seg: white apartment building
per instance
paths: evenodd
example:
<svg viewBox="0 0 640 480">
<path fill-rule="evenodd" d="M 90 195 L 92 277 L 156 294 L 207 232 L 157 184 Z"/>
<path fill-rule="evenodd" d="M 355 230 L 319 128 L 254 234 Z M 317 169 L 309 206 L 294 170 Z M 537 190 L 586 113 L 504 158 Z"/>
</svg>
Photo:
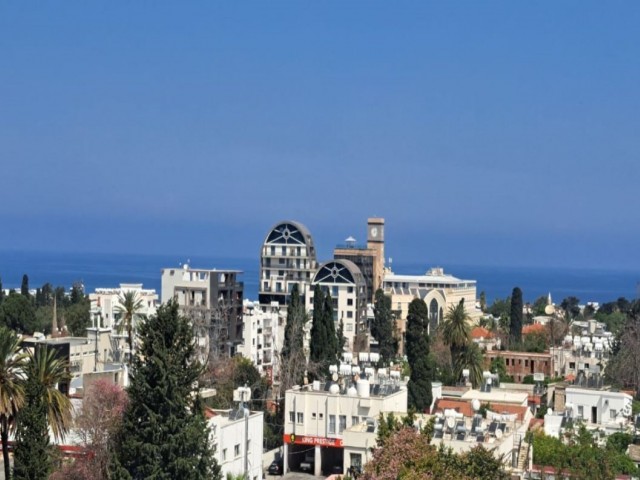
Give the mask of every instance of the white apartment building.
<svg viewBox="0 0 640 480">
<path fill-rule="evenodd" d="M 310 469 L 316 475 L 345 472 L 352 466 L 360 468 L 370 459 L 371 450 L 376 444 L 376 435 L 375 426 L 380 413 L 393 413 L 401 416 L 407 413 L 407 387 L 398 381 L 392 382 L 371 377 L 371 383 L 363 378 L 347 376 L 340 383 L 330 382 L 323 384 L 318 382 L 302 387 L 297 386 L 285 393 L 284 456 L 284 471 L 293 470 Z"/>
<path fill-rule="evenodd" d="M 322 264 L 314 276 L 309 290 L 306 295 L 306 308 L 312 316 L 313 310 L 314 289 L 317 285 L 330 294 L 333 304 L 333 313 L 336 332 L 338 331 L 340 322 L 343 322 L 343 332 L 346 339 L 345 346 L 347 350 L 352 352 L 357 351 L 355 339 L 358 334 L 365 336 L 367 332 L 367 289 L 365 279 L 357 266 L 349 260 L 340 259 L 330 261 Z M 364 351 L 368 344 L 365 340 Z"/>
<path fill-rule="evenodd" d="M 263 412 L 250 412 L 247 418 L 243 407 L 232 410 L 219 410 L 207 409 L 206 414 L 210 431 L 210 439 L 215 451 L 214 457 L 221 468 L 222 477 L 226 479 L 228 474 L 236 476 L 247 473 L 246 478 L 250 480 L 262 480 L 263 426 Z"/>
<path fill-rule="evenodd" d="M 429 317 L 429 329 L 433 330 L 442 320 L 450 307 L 458 305 L 461 299 L 464 299 L 465 310 L 474 323 L 479 319 L 482 313 L 476 306 L 476 281 L 460 279 L 445 273 L 441 267 L 430 268 L 424 275 L 408 275 L 394 274 L 389 268 L 384 272 L 383 289 L 386 295 L 390 295 L 392 300 L 392 310 L 401 312 L 397 320 L 397 326 L 402 336 L 402 346 L 406 327 L 406 321 L 409 304 L 416 298 L 422 299 L 427 306 Z"/>
<path fill-rule="evenodd" d="M 144 289 L 142 284 L 130 284 L 122 283 L 116 288 L 96 288 L 94 292 L 89 294 L 91 305 L 91 314 L 94 327 L 115 329 L 117 325 L 120 315 L 118 308 L 121 299 L 126 292 L 135 292 L 136 298 L 141 300 L 141 308 L 138 313 L 142 316 L 151 316 L 155 314 L 158 302 L 158 295 L 154 289 Z"/>
<path fill-rule="evenodd" d="M 286 309 L 288 298 L 294 285 L 297 285 L 303 299 L 311 280 L 317 269 L 316 252 L 312 236 L 306 226 L 298 222 L 292 221 L 282 221 L 272 227 L 266 237 L 261 248 L 260 263 L 259 294 L 259 303 L 263 306 L 269 306 L 275 302 Z"/>
<path fill-rule="evenodd" d="M 277 377 L 278 373 L 277 362 L 277 355 L 280 350 L 284 336 L 285 318 L 280 314 L 277 302 L 265 313 L 256 302 L 244 299 L 243 304 L 243 321 L 244 325 L 243 338 L 243 344 L 238 347 L 238 353 L 251 360 L 261 374 L 273 382 Z"/>
</svg>

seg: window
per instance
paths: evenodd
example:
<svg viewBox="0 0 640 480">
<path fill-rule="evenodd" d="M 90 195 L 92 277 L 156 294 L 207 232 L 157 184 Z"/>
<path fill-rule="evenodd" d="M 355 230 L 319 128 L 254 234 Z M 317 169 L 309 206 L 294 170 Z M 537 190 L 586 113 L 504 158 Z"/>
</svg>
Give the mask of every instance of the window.
<svg viewBox="0 0 640 480">
<path fill-rule="evenodd" d="M 359 417 L 357 416 L 352 416 L 352 426 L 355 425 L 357 425 L 359 422 Z"/>
<path fill-rule="evenodd" d="M 347 287 L 347 292 L 349 293 L 353 293 L 354 290 L 352 286 L 348 286 L 350 287 Z"/>
<path fill-rule="evenodd" d="M 362 466 L 362 455 L 358 453 L 350 453 L 350 463 L 351 467 L 361 468 Z"/>
<path fill-rule="evenodd" d="M 227 454 L 227 450 L 225 447 L 222 451 L 222 460 L 225 461 L 226 461 Z"/>
<path fill-rule="evenodd" d="M 323 413 L 319 413 L 319 419 L 322 420 L 323 418 Z"/>
<path fill-rule="evenodd" d="M 351 323 L 347 323 L 346 326 L 346 331 L 350 332 L 353 331 L 353 324 Z"/>
<path fill-rule="evenodd" d="M 336 432 L 336 416 L 334 415 L 329 415 L 329 424 L 328 433 L 331 434 L 335 434 Z"/>
<path fill-rule="evenodd" d="M 349 310 L 348 312 L 347 310 L 347 318 L 353 318 L 353 312 Z"/>
<path fill-rule="evenodd" d="M 340 415 L 339 418 L 339 433 L 342 433 L 346 427 L 346 415 Z"/>
<path fill-rule="evenodd" d="M 528 367 L 528 363 L 529 363 L 528 359 L 525 359 L 525 367 Z"/>
<path fill-rule="evenodd" d="M 234 447 L 234 456 L 236 457 L 240 456 L 240 444 L 235 444 Z"/>
<path fill-rule="evenodd" d="M 348 300 L 347 298 L 347 304 L 348 306 L 352 306 L 353 304 L 353 299 L 349 298 Z"/>
<path fill-rule="evenodd" d="M 617 415 L 617 411 L 615 409 L 611 409 L 609 410 L 610 414 L 610 418 L 614 421 Z"/>
<path fill-rule="evenodd" d="M 304 416 L 302 412 L 298 412 L 297 415 L 297 423 L 302 425 Z"/>
<path fill-rule="evenodd" d="M 583 406 L 578 406 L 578 417 L 580 418 L 584 418 L 584 410 Z"/>
<path fill-rule="evenodd" d="M 571 369 L 575 369 L 575 362 L 569 362 L 569 368 Z"/>
<path fill-rule="evenodd" d="M 290 411 L 289 414 L 289 421 L 293 423 L 295 420 L 295 413 L 292 411 Z"/>
</svg>

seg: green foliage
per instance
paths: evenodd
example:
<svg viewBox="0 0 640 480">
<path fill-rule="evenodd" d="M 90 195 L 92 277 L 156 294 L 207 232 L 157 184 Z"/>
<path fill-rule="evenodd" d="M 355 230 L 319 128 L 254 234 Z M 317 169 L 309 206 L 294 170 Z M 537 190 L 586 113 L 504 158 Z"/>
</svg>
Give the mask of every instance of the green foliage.
<svg viewBox="0 0 640 480">
<path fill-rule="evenodd" d="M 4 296 L 5 296 L 2 283 L 2 279 L 0 277 L 0 303 L 1 305 L 4 298 Z"/>
<path fill-rule="evenodd" d="M 627 319 L 627 314 L 617 311 L 612 312 L 607 314 L 599 310 L 595 315 L 596 320 L 605 324 L 607 330 L 615 334 L 619 332 L 624 325 Z"/>
<path fill-rule="evenodd" d="M 607 442 L 606 447 L 610 450 L 617 453 L 625 454 L 629 444 L 631 444 L 633 440 L 633 436 L 630 434 L 622 432 L 617 432 L 612 434 L 607 437 Z"/>
<path fill-rule="evenodd" d="M 192 329 L 187 319 L 179 315 L 177 302 L 172 301 L 159 308 L 156 315 L 141 324 L 139 331 L 140 344 L 134 355 L 131 367 L 130 385 L 128 389 L 129 399 L 122 426 L 117 438 L 114 459 L 111 469 L 113 479 L 153 478 L 160 480 L 179 478 L 198 479 L 220 479 L 220 470 L 214 459 L 200 397 L 196 391 L 202 367 L 196 360 L 196 351 Z"/>
<path fill-rule="evenodd" d="M 545 309 L 548 303 L 548 297 L 543 295 L 543 296 L 538 297 L 534 302 L 532 306 L 533 315 L 536 316 L 542 316 L 546 315 L 546 313 Z"/>
<path fill-rule="evenodd" d="M 513 376 L 508 375 L 504 358 L 500 357 L 495 357 L 491 360 L 490 367 L 490 371 L 495 374 L 498 374 L 500 382 L 513 382 Z"/>
<path fill-rule="evenodd" d="M 21 287 L 21 295 L 25 297 L 30 298 L 29 289 L 29 279 L 27 274 L 24 274 L 22 278 Z"/>
<path fill-rule="evenodd" d="M 329 366 L 338 362 L 339 355 L 338 346 L 338 339 L 335 328 L 335 322 L 333 316 L 333 309 L 332 300 L 329 292 L 324 292 L 320 285 L 316 285 L 314 292 L 314 306 L 311 331 L 310 346 L 310 361 L 316 365 L 317 373 L 324 377 L 328 376 L 329 370 Z"/>
<path fill-rule="evenodd" d="M 479 297 L 480 309 L 481 307 L 482 312 L 486 312 L 487 310 L 487 304 L 486 295 L 485 291 L 481 291 Z"/>
<path fill-rule="evenodd" d="M 410 303 L 407 318 L 406 343 L 407 358 L 411 369 L 410 379 L 408 385 L 408 405 L 419 411 L 423 411 L 430 406 L 432 400 L 431 383 L 433 376 L 433 368 L 429 352 L 429 337 L 427 332 L 428 324 L 428 313 L 426 305 L 423 300 L 416 298 Z"/>
<path fill-rule="evenodd" d="M 46 393 L 46 388 L 37 378 L 30 375 L 25 384 L 25 404 L 18 414 L 17 418 L 16 439 L 14 458 L 14 480 L 46 480 L 53 469 L 52 460 L 53 448 L 50 444 L 49 433 L 47 421 L 47 407 L 44 400 Z"/>
<path fill-rule="evenodd" d="M 463 350 L 471 341 L 471 328 L 468 314 L 466 312 L 463 299 L 456 305 L 450 306 L 440 327 L 442 331 L 444 341 L 449 346 L 453 365 L 453 370 L 456 375 L 460 373 L 464 367 L 460 365 L 461 354 Z"/>
<path fill-rule="evenodd" d="M 492 315 L 493 317 L 498 318 L 505 317 L 509 317 L 510 311 L 511 298 L 507 297 L 506 299 L 496 299 L 488 309 L 488 313 Z"/>
<path fill-rule="evenodd" d="M 0 325 L 4 325 L 11 329 L 21 333 L 32 334 L 36 331 L 36 318 L 34 309 L 31 300 L 26 296 L 14 294 L 9 294 L 4 300 L 0 306 Z"/>
<path fill-rule="evenodd" d="M 510 341 L 511 345 L 516 345 L 520 343 L 522 339 L 523 315 L 523 298 L 521 289 L 519 287 L 515 287 L 512 292 L 510 310 Z"/>
<path fill-rule="evenodd" d="M 523 338 L 521 349 L 526 352 L 536 353 L 540 353 L 545 352 L 548 348 L 548 343 L 547 333 L 540 331 L 535 331 L 527 334 Z M 519 350 L 521 346 L 516 346 L 515 350 Z"/>
<path fill-rule="evenodd" d="M 562 300 L 560 307 L 565 312 L 566 318 L 571 319 L 575 319 L 579 317 L 580 313 L 579 303 L 579 299 L 574 296 L 570 296 Z"/>
<path fill-rule="evenodd" d="M 379 351 L 382 357 L 383 361 L 388 362 L 392 360 L 396 356 L 398 347 L 398 342 L 395 336 L 395 326 L 390 296 L 385 295 L 382 289 L 378 289 L 375 293 L 374 300 L 374 318 L 371 324 L 371 335 L 378 341 L 379 347 Z"/>
</svg>

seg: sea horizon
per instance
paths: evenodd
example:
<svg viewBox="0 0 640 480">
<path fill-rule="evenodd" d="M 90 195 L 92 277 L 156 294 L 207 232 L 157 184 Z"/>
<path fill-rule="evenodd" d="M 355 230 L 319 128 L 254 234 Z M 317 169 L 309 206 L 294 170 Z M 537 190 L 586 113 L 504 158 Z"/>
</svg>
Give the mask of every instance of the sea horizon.
<svg viewBox="0 0 640 480">
<path fill-rule="evenodd" d="M 69 252 L 0 250 L 0 276 L 4 288 L 19 288 L 24 273 L 29 276 L 30 288 L 35 289 L 47 282 L 68 288 L 76 282 L 82 283 L 87 294 L 98 288 L 111 288 L 123 283 L 142 283 L 145 288 L 155 289 L 160 294 L 162 268 L 179 268 L 186 262 L 194 268 L 239 270 L 243 272 L 240 278 L 244 285 L 244 297 L 256 301 L 258 290 L 259 258 L 203 255 L 140 253 Z M 507 298 L 516 285 L 522 289 L 525 301 L 532 302 L 540 296 L 551 293 L 554 302 L 560 303 L 563 298 L 574 296 L 580 299 L 581 303 L 613 301 L 622 296 L 632 299 L 637 297 L 640 270 L 613 268 L 592 268 L 525 266 L 521 265 L 507 266 L 477 265 L 437 262 L 430 264 L 415 262 L 392 262 L 392 268 L 395 273 L 422 275 L 431 267 L 443 267 L 446 273 L 459 278 L 477 281 L 477 295 L 484 291 L 489 304 L 498 298 Z"/>
</svg>

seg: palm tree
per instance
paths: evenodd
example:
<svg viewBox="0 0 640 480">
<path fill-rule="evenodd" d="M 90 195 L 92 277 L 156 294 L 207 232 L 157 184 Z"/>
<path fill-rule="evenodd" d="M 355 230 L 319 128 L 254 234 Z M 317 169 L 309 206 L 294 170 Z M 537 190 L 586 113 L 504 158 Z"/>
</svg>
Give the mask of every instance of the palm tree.
<svg viewBox="0 0 640 480">
<path fill-rule="evenodd" d="M 10 468 L 8 448 L 8 439 L 9 431 L 12 427 L 17 413 L 24 403 L 23 372 L 25 361 L 25 355 L 20 353 L 20 342 L 18 336 L 12 331 L 4 327 L 0 327 L 0 433 L 6 480 L 10 478 Z"/>
<path fill-rule="evenodd" d="M 463 369 L 469 369 L 469 378 L 474 388 L 476 388 L 481 385 L 483 380 L 484 362 L 483 354 L 479 346 L 475 342 L 470 342 L 459 353 L 456 363 L 456 370 L 455 372 L 456 378 L 460 378 Z"/>
<path fill-rule="evenodd" d="M 56 350 L 39 345 L 30 353 L 26 369 L 27 375 L 30 379 L 36 379 L 45 387 L 44 400 L 47 412 L 47 420 L 56 440 L 62 440 L 71 425 L 72 415 L 72 405 L 70 399 L 58 389 L 58 384 L 69 380 L 68 362 L 58 357 Z"/>
<path fill-rule="evenodd" d="M 443 338 L 445 342 L 450 348 L 454 371 L 458 371 L 458 362 L 461 351 L 471 342 L 471 330 L 470 319 L 464 307 L 464 298 L 456 305 L 450 306 L 445 316 L 442 326 Z"/>
<path fill-rule="evenodd" d="M 119 330 L 125 328 L 127 332 L 127 340 L 129 348 L 129 358 L 132 358 L 133 352 L 133 333 L 136 321 L 140 311 L 143 306 L 143 300 L 139 298 L 136 291 L 126 291 L 128 292 L 121 293 L 118 298 L 119 304 L 115 307 L 116 311 L 123 316 L 119 325 Z"/>
</svg>

